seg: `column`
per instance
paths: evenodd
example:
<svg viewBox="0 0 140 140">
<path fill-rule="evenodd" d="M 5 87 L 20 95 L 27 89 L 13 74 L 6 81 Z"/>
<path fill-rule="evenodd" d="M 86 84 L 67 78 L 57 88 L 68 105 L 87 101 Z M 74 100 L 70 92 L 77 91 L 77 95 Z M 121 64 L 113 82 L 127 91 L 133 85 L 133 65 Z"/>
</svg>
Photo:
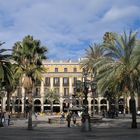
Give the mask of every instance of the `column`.
<svg viewBox="0 0 140 140">
<path fill-rule="evenodd" d="M 60 77 L 60 112 L 63 112 L 63 79 L 64 78 Z"/>
<path fill-rule="evenodd" d="M 8 98 L 4 97 L 3 96 L 3 100 L 2 105 L 3 111 L 6 110 L 6 99 Z"/>
<path fill-rule="evenodd" d="M 92 113 L 91 108 L 91 100 L 92 100 L 90 96 L 89 95 L 87 101 L 88 99 L 88 112 L 91 116 L 91 111 Z"/>
<path fill-rule="evenodd" d="M 44 112 L 44 96 L 41 96 L 41 100 L 40 98 L 41 102 L 41 112 Z"/>
<path fill-rule="evenodd" d="M 100 101 L 99 96 L 97 100 L 98 104 L 97 103 L 98 107 L 98 113 L 99 115 L 101 111 L 100 110 Z"/>
<path fill-rule="evenodd" d="M 41 80 L 40 92 L 40 96 L 44 96 L 44 83 L 45 79 L 43 78 L 42 82 Z"/>
<path fill-rule="evenodd" d="M 24 113 L 25 107 L 25 99 L 24 101 L 25 97 L 25 88 L 23 87 L 21 87 L 21 93 L 22 95 L 21 102 L 22 100 L 22 104 L 21 108 L 22 106 L 21 112 Z"/>
<path fill-rule="evenodd" d="M 60 112 L 63 112 L 63 99 L 64 98 L 60 97 Z"/>
<path fill-rule="evenodd" d="M 44 112 L 44 102 L 45 88 L 44 87 L 45 79 L 44 77 L 43 80 L 42 79 L 40 89 L 40 93 L 41 99 L 40 97 L 41 103 L 41 112 Z"/>
<path fill-rule="evenodd" d="M 135 96 L 136 106 L 136 113 L 138 110 L 138 95 Z"/>
<path fill-rule="evenodd" d="M 23 95 L 21 99 L 22 103 L 22 107 L 21 112 L 24 113 L 24 108 L 25 108 L 24 104 L 25 102 L 24 97 Z"/>
<path fill-rule="evenodd" d="M 107 101 L 107 112 L 109 109 L 109 101 Z"/>
<path fill-rule="evenodd" d="M 53 77 L 50 77 L 50 88 L 53 89 Z"/>
<path fill-rule="evenodd" d="M 64 96 L 63 95 L 63 77 L 60 77 L 60 97 Z"/>
<path fill-rule="evenodd" d="M 72 101 L 73 103 L 72 98 L 73 91 L 72 84 L 72 77 L 69 77 L 69 91 L 70 103 L 70 107 L 72 107 Z"/>
</svg>

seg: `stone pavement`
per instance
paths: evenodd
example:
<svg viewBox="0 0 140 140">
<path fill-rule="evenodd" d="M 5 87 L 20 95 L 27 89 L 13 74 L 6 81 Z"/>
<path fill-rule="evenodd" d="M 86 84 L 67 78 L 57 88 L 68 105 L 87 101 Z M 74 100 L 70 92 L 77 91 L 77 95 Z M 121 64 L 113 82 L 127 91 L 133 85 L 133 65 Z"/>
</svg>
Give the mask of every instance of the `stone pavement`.
<svg viewBox="0 0 140 140">
<path fill-rule="evenodd" d="M 130 127 L 131 123 L 131 119 L 127 118 L 121 119 L 103 119 L 103 121 L 98 123 L 92 124 L 92 131 L 90 132 L 81 132 L 81 130 L 80 126 L 75 126 L 77 127 L 72 126 L 71 128 L 67 128 L 66 123 L 61 124 L 59 123 L 55 124 L 57 123 L 48 124 L 46 120 L 46 118 L 41 117 L 37 119 L 39 120 L 33 120 L 34 124 L 38 123 L 35 125 L 34 130 L 27 130 L 27 120 L 16 120 L 12 122 L 15 124 L 8 126 L 10 127 L 4 127 L 0 128 L 0 140 L 140 140 L 140 121 L 138 118 L 138 129 L 131 129 Z"/>
</svg>

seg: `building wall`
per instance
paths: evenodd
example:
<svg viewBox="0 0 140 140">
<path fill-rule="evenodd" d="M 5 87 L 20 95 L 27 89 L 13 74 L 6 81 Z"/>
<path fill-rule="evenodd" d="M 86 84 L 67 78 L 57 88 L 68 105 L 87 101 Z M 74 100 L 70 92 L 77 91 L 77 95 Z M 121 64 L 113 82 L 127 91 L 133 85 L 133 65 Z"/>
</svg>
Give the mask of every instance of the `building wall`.
<svg viewBox="0 0 140 140">
<path fill-rule="evenodd" d="M 34 106 L 34 111 L 45 112 L 43 111 L 50 110 L 50 105 L 45 99 L 46 89 L 56 89 L 58 90 L 60 99 L 58 104 L 54 104 L 54 110 L 58 112 L 65 111 L 70 107 L 72 107 L 73 99 L 73 95 L 75 94 L 74 89 L 75 87 L 74 82 L 74 78 L 77 78 L 77 80 L 82 80 L 82 70 L 79 63 L 81 62 L 79 61 L 44 61 L 43 63 L 47 69 L 48 72 L 43 74 L 43 80 L 41 81 L 42 82 L 37 84 L 35 89 L 33 93 L 34 99 L 33 98 Z M 18 90 L 12 95 L 11 102 L 11 107 L 13 110 L 14 111 L 19 111 L 24 112 L 24 108 L 26 108 L 26 106 L 24 106 L 24 101 L 25 103 L 28 99 L 28 98 L 27 94 L 25 97 L 25 92 L 24 88 L 18 88 Z M 100 95 L 95 98 L 96 102 L 95 103 L 95 107 L 96 113 L 101 113 L 101 110 L 108 110 L 109 106 L 108 107 L 108 102 Z M 88 95 L 88 103 L 89 113 L 91 114 L 93 111 L 93 96 L 91 92 L 89 92 Z M 6 108 L 6 97 L 4 97 L 3 100 L 3 102 L 1 102 L 1 107 L 2 105 L 5 110 Z M 54 79 L 55 77 L 59 78 L 59 85 L 54 86 Z M 63 85 L 63 78 L 68 78 L 68 85 Z M 50 79 L 50 83 L 47 85 L 46 86 L 45 79 L 48 78 Z M 127 106 L 129 109 L 129 102 L 130 98 L 128 98 L 126 102 L 127 102 Z M 136 98 L 136 104 L 138 108 L 138 98 Z M 120 103 L 120 109 L 121 107 L 121 101 Z M 68 94 L 68 95 L 66 94 L 67 92 Z M 18 101 L 19 99 L 20 101 L 20 102 Z M 63 92 L 65 91 L 66 93 Z"/>
</svg>

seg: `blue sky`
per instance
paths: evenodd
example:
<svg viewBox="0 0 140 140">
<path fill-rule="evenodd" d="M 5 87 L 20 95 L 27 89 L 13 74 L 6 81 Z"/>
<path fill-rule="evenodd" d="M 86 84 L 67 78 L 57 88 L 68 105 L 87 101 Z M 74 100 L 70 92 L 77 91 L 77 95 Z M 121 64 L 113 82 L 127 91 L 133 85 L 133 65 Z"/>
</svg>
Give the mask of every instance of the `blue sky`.
<svg viewBox="0 0 140 140">
<path fill-rule="evenodd" d="M 49 59 L 62 60 L 72 59 L 77 59 L 84 56 L 85 50 L 90 44 L 94 43 L 98 43 L 102 42 L 103 34 L 107 31 L 121 33 L 125 31 L 133 30 L 140 31 L 140 0 L 11 0 L 0 0 L 0 41 L 6 42 L 2 47 L 8 48 L 12 48 L 13 44 L 17 41 L 21 41 L 25 35 L 33 35 L 35 39 L 40 39 L 43 45 L 47 46 L 49 50 L 48 55 Z"/>
</svg>

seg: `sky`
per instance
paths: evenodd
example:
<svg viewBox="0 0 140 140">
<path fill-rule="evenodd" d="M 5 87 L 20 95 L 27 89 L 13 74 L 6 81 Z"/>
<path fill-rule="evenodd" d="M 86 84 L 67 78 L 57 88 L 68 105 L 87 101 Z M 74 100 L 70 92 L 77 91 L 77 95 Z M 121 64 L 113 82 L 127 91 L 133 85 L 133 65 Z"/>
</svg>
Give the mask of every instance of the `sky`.
<svg viewBox="0 0 140 140">
<path fill-rule="evenodd" d="M 103 40 L 103 36 L 105 32 L 116 32 L 120 34 L 125 31 L 129 32 L 131 30 L 140 32 L 140 0 L 0 0 L 0 41 L 5 43 L 2 48 L 12 48 L 15 42 L 20 41 L 27 35 L 32 35 L 36 39 L 40 40 L 43 46 L 46 46 L 48 49 L 48 58 L 52 60 L 77 60 L 85 55 L 85 49 L 88 49 L 90 45 L 95 43 L 100 44 Z"/>
</svg>

